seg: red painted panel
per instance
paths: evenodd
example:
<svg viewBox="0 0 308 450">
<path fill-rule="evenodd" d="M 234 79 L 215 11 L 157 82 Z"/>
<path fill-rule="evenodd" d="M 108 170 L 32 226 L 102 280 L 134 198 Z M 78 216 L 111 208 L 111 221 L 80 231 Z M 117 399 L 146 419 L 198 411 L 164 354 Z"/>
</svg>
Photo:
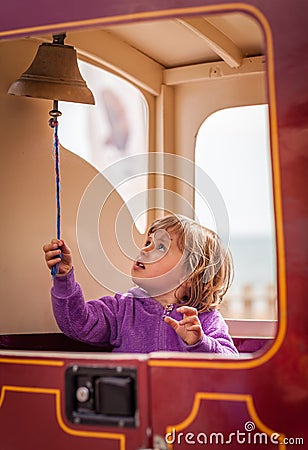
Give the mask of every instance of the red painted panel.
<svg viewBox="0 0 308 450">
<path fill-rule="evenodd" d="M 61 361 L 49 360 L 29 359 L 25 358 L 19 360 L 7 358 L 6 360 L 0 358 L 0 422 L 1 450 L 31 450 L 35 449 L 54 450 L 55 446 L 60 449 L 67 450 L 74 448 L 78 450 L 83 450 L 89 447 L 94 450 L 108 449 L 113 450 L 134 450 L 138 448 L 145 448 L 149 446 L 149 439 L 147 430 L 149 422 L 149 395 L 147 361 L 132 358 L 128 360 L 114 359 L 110 360 L 106 357 L 98 360 L 66 360 L 63 365 Z M 69 422 L 65 413 L 65 369 L 73 364 L 82 366 L 107 367 L 125 366 L 136 367 L 137 371 L 138 385 L 137 389 L 139 425 L 135 428 L 112 427 L 92 425 L 76 425 Z M 58 363 L 58 366 L 51 366 Z"/>
<path fill-rule="evenodd" d="M 45 4 L 43 9 L 40 0 L 33 0 L 21 3 L 17 0 L 12 0 L 12 2 L 6 2 L 1 6 L 0 27 L 1 31 L 11 32 L 16 29 L 16 35 L 28 35 L 26 29 L 40 27 L 49 32 L 56 28 L 59 30 L 59 24 L 67 24 L 64 30 L 69 30 L 73 23 L 78 23 L 78 26 L 89 26 L 86 24 L 81 24 L 81 22 L 110 17 L 128 15 L 127 18 L 121 17 L 122 20 L 130 20 L 129 15 L 144 12 L 150 12 L 158 10 L 167 10 L 177 8 L 197 6 L 206 4 L 206 2 L 196 0 L 192 3 L 185 0 L 170 1 L 160 0 L 153 2 L 133 0 L 129 1 L 123 0 L 91 0 L 86 2 L 79 0 L 64 0 L 56 8 L 54 4 Z M 211 1 L 212 4 L 218 1 Z"/>
</svg>

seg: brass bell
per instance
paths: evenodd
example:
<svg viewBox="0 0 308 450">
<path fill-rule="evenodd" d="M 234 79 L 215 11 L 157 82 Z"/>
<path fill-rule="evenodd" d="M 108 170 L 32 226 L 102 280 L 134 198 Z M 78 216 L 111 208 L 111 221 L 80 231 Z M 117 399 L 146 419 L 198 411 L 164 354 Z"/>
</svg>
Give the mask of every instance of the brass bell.
<svg viewBox="0 0 308 450">
<path fill-rule="evenodd" d="M 90 104 L 95 104 L 93 95 L 80 73 L 77 61 L 77 55 L 74 47 L 64 44 L 65 34 L 53 35 L 53 42 L 41 44 L 33 61 L 29 68 L 9 88 L 8 93 L 14 95 L 65 101 Z"/>
</svg>

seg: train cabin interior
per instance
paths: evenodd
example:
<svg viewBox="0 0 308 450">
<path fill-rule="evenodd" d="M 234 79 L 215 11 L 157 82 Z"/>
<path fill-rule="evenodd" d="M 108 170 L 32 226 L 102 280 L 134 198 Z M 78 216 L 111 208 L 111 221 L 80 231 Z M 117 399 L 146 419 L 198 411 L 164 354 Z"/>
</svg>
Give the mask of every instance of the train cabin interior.
<svg viewBox="0 0 308 450">
<path fill-rule="evenodd" d="M 261 22 L 246 12 L 237 11 L 120 23 L 86 29 L 67 31 L 66 43 L 76 48 L 81 72 L 94 94 L 95 106 L 60 101 L 59 135 L 61 147 L 61 172 L 62 234 L 72 249 L 76 275 L 87 299 L 97 298 L 117 290 L 124 291 L 131 287 L 127 282 L 130 260 L 118 245 L 114 228 L 118 212 L 122 209 L 131 222 L 130 199 L 135 198 L 142 192 L 143 211 L 133 229 L 135 241 L 141 246 L 148 225 L 165 210 L 200 216 L 202 221 L 212 220 L 210 210 L 203 215 L 194 184 L 196 165 L 209 175 L 224 198 L 230 221 L 230 247 L 234 254 L 235 274 L 234 284 L 221 309 L 239 351 L 247 355 L 266 349 L 275 339 L 277 328 L 276 258 L 270 135 L 271 127 L 268 76 L 268 37 Z M 49 100 L 8 95 L 9 87 L 31 63 L 40 44 L 52 41 L 52 35 L 32 35 L 0 41 L 1 76 L 0 81 L 0 113 L 2 128 L 1 166 L 2 170 L 1 271 L 0 350 L 11 350 L 73 352 L 110 351 L 110 348 L 97 348 L 73 341 L 60 333 L 53 316 L 50 299 L 51 277 L 45 264 L 41 246 L 55 236 L 55 191 L 52 131 L 48 125 L 49 113 L 53 103 Z M 143 154 L 160 156 L 169 155 L 193 162 L 183 175 L 181 165 L 161 173 L 156 157 L 148 160 L 148 172 L 137 171 L 136 182 L 128 185 L 115 186 L 98 219 L 99 237 L 105 252 L 117 269 L 105 284 L 99 252 L 88 265 L 81 250 L 76 225 L 82 199 L 93 179 L 113 165 L 123 171 L 120 176 L 130 178 L 130 168 L 120 162 Z M 96 244 L 97 236 L 90 236 L 83 246 L 92 249 Z M 163 191 L 177 194 L 173 196 L 162 195 Z M 262 140 L 257 141 L 262 126 Z M 93 272 L 92 267 L 100 268 L 97 274 Z M 118 270 L 125 274 L 120 280 Z"/>
</svg>

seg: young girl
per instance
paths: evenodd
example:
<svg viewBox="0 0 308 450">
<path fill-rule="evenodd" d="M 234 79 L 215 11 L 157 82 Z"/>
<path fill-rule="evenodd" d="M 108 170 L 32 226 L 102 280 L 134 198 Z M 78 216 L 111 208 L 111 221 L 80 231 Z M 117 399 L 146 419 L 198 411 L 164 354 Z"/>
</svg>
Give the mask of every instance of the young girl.
<svg viewBox="0 0 308 450">
<path fill-rule="evenodd" d="M 148 353 L 156 351 L 209 352 L 237 355 L 237 351 L 228 332 L 228 327 L 217 309 L 231 283 L 232 273 L 232 263 L 230 254 L 223 249 L 217 234 L 193 221 L 181 216 L 169 215 L 154 222 L 148 232 L 147 240 L 131 269 L 132 280 L 137 286 L 126 293 L 103 297 L 97 300 L 85 302 L 81 288 L 74 278 L 71 251 L 63 240 L 53 239 L 50 244 L 44 245 L 45 258 L 49 269 L 59 263 L 58 273 L 53 279 L 53 287 L 51 292 L 54 315 L 61 330 L 69 337 L 87 343 L 97 345 L 112 344 L 114 352 Z"/>
</svg>

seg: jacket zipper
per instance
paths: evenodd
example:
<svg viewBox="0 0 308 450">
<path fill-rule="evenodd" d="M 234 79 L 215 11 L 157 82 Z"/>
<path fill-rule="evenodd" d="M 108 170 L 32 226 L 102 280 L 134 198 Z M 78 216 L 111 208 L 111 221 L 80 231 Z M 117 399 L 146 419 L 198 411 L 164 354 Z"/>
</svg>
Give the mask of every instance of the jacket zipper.
<svg viewBox="0 0 308 450">
<path fill-rule="evenodd" d="M 172 312 L 174 308 L 174 304 L 168 304 L 164 307 L 163 316 L 162 314 L 162 319 L 163 321 L 165 317 L 170 315 Z"/>
</svg>

